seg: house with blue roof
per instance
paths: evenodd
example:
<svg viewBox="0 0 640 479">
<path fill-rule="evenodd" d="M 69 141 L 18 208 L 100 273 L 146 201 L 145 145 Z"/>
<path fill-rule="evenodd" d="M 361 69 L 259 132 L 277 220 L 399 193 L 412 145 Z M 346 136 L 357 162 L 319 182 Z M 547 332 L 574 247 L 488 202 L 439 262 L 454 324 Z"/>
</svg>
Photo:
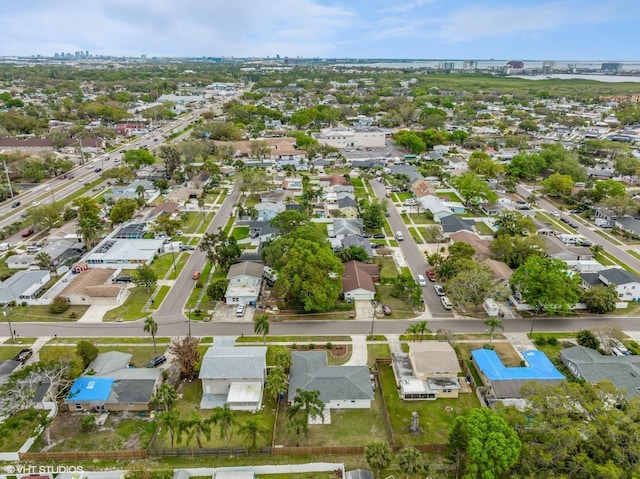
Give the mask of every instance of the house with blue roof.
<svg viewBox="0 0 640 479">
<path fill-rule="evenodd" d="M 471 351 L 471 358 L 485 385 L 489 390 L 489 395 L 496 399 L 510 399 L 522 397 L 521 388 L 529 382 L 533 381 L 548 386 L 558 386 L 565 378 L 542 351 L 534 350 L 522 351 L 522 356 L 526 366 L 510 367 L 505 366 L 495 351 L 487 349 L 479 349 Z"/>
</svg>

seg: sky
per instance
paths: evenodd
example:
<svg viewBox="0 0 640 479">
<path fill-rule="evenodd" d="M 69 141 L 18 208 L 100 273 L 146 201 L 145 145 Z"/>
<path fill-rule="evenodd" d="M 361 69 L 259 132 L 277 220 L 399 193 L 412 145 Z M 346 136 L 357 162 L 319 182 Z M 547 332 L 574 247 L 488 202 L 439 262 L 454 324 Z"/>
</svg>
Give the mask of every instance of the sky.
<svg viewBox="0 0 640 479">
<path fill-rule="evenodd" d="M 632 0 L 264 0 L 0 0 L 0 55 L 52 55 L 57 52 L 89 51 L 93 55 L 212 57 L 275 57 L 368 58 L 547 60 L 640 60 L 637 46 L 640 39 L 640 1 Z"/>
</svg>

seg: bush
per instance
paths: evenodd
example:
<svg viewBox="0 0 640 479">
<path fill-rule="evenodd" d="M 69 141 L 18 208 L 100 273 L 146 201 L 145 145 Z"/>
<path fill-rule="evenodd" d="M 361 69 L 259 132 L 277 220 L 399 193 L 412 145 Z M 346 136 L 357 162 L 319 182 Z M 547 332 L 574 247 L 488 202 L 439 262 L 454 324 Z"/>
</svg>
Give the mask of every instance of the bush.
<svg viewBox="0 0 640 479">
<path fill-rule="evenodd" d="M 333 346 L 331 342 L 327 342 L 326 344 L 326 348 L 327 350 L 331 350 Z"/>
<path fill-rule="evenodd" d="M 69 318 L 73 319 L 77 318 L 77 315 L 75 311 L 73 311 L 69 314 Z"/>
<path fill-rule="evenodd" d="M 491 350 L 495 350 L 495 346 L 492 344 L 485 344 L 483 347 L 483 349 Z"/>
<path fill-rule="evenodd" d="M 52 301 L 50 307 L 50 311 L 55 314 L 60 314 L 66 312 L 70 308 L 70 304 L 66 300 L 60 296 L 56 296 Z"/>
<path fill-rule="evenodd" d="M 95 415 L 91 414 L 90 414 L 83 417 L 80 422 L 80 428 L 82 432 L 89 432 L 93 431 L 97 429 L 97 426 L 95 420 Z"/>
<path fill-rule="evenodd" d="M 315 345 L 316 344 L 312 343 L 310 344 L 309 345 L 309 349 L 311 350 L 315 349 Z"/>
<path fill-rule="evenodd" d="M 547 341 L 548 344 L 554 346 L 558 344 L 558 342 L 557 338 L 553 337 L 549 337 Z"/>
<path fill-rule="evenodd" d="M 547 344 L 547 339 L 541 336 L 540 336 L 535 339 L 535 344 L 538 346 L 543 346 Z"/>
</svg>

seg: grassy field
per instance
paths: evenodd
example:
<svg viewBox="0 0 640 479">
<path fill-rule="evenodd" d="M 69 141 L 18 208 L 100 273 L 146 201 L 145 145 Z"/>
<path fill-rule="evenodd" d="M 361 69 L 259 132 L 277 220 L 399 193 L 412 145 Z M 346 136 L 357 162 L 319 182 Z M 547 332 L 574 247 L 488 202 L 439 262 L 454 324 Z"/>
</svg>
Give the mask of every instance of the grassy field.
<svg viewBox="0 0 640 479">
<path fill-rule="evenodd" d="M 29 437 L 36 427 L 46 415 L 48 411 L 31 409 L 21 411 L 8 418 L 4 419 L 0 426 L 0 452 L 15 452 L 24 444 L 25 440 Z"/>
<path fill-rule="evenodd" d="M 143 308 L 150 297 L 152 292 L 143 287 L 135 287 L 130 290 L 130 294 L 123 304 L 117 308 L 108 311 L 104 316 L 104 321 L 114 321 L 118 318 L 121 318 L 126 321 L 130 321 L 140 319 L 148 314 L 143 312 Z"/>
<path fill-rule="evenodd" d="M 414 240 L 416 244 L 423 244 L 424 242 L 418 231 L 413 227 L 409 227 L 408 230 Z"/>
<path fill-rule="evenodd" d="M 275 399 L 266 396 L 263 400 L 263 407 L 259 414 L 242 411 L 235 411 L 235 417 L 236 425 L 233 429 L 233 433 L 229 441 L 229 447 L 245 447 L 243 435 L 238 433 L 238 427 L 245 423 L 247 419 L 252 418 L 257 419 L 260 424 L 268 433 L 259 437 L 257 447 L 270 446 L 271 433 L 275 419 Z M 202 395 L 202 388 L 201 381 L 195 381 L 181 385 L 178 391 L 180 398 L 172 407 L 179 412 L 181 419 L 186 419 L 194 412 L 203 418 L 211 418 L 213 410 L 203 410 L 199 408 Z M 202 437 L 203 447 L 224 447 L 224 439 L 220 437 L 220 429 L 212 425 L 212 432 L 210 438 Z M 160 431 L 154 445 L 158 448 L 169 448 L 171 443 L 167 431 Z M 178 445 L 182 447 L 197 446 L 195 436 L 190 442 L 184 432 Z"/>
<path fill-rule="evenodd" d="M 377 292 L 379 299 L 379 303 L 389 305 L 392 311 L 392 314 L 388 316 L 376 315 L 377 319 L 400 319 L 409 318 L 415 316 L 414 310 L 411 305 L 400 299 L 392 296 L 391 295 L 392 286 L 386 285 L 377 285 Z"/>
<path fill-rule="evenodd" d="M 98 347 L 100 353 L 111 351 L 117 351 L 132 354 L 130 363 L 135 367 L 145 367 L 148 362 L 158 354 L 162 354 L 166 348 L 166 344 L 159 344 L 156 353 L 149 338 L 149 346 L 131 345 L 102 345 Z M 61 359 L 75 359 L 75 344 L 68 345 L 46 345 L 41 349 L 39 353 L 41 361 L 57 361 Z"/>
<path fill-rule="evenodd" d="M 309 435 L 300 441 L 300 446 L 329 446 L 352 445 L 365 445 L 374 440 L 389 440 L 385 425 L 384 412 L 378 389 L 370 409 L 355 409 L 331 410 L 331 424 L 309 425 Z M 275 441 L 275 445 L 296 446 L 295 439 L 286 434 L 286 410 L 280 409 L 277 419 Z"/>
<path fill-rule="evenodd" d="M 418 224 L 435 224 L 434 220 L 429 218 L 429 216 L 424 212 L 420 212 L 422 213 L 412 213 L 408 214 L 408 218 L 410 218 L 413 223 Z"/>
<path fill-rule="evenodd" d="M 51 312 L 49 306 L 17 306 L 11 309 L 9 313 L 11 322 L 62 322 L 67 321 L 74 322 L 81 318 L 87 310 L 89 306 L 71 306 L 65 313 L 55 314 Z M 6 322 L 4 316 L 0 316 L 3 321 L 0 322 Z M 75 315 L 75 317 L 70 316 Z"/>
<path fill-rule="evenodd" d="M 394 374 L 390 365 L 381 365 L 379 369 L 380 379 L 396 440 L 398 444 L 408 445 L 413 444 L 446 443 L 456 417 L 475 407 L 479 407 L 479 401 L 474 393 L 462 394 L 456 399 L 438 399 L 434 401 L 402 401 L 398 394 Z M 421 432 L 415 434 L 408 431 L 413 411 L 418 412 Z"/>
<path fill-rule="evenodd" d="M 496 353 L 500 358 L 506 367 L 520 366 L 522 358 L 509 342 L 504 342 L 494 341 L 493 344 Z M 458 354 L 458 358 L 469 358 L 471 355 L 471 350 L 480 349 L 490 341 L 485 342 L 469 343 L 455 343 L 454 346 Z"/>
<path fill-rule="evenodd" d="M 391 354 L 390 349 L 388 344 L 367 344 L 368 360 L 368 365 L 371 369 L 373 367 L 377 358 L 390 358 Z"/>
<path fill-rule="evenodd" d="M 475 223 L 476 232 L 477 231 L 479 235 L 493 235 L 493 230 L 485 223 L 481 221 L 479 221 Z"/>
<path fill-rule="evenodd" d="M 373 261 L 380 266 L 380 276 L 381 280 L 397 277 L 398 271 L 395 262 L 391 256 L 381 257 L 383 256 L 376 256 Z"/>
<path fill-rule="evenodd" d="M 232 231 L 232 235 L 235 239 L 239 241 L 245 239 L 249 237 L 250 228 L 247 226 L 242 226 L 238 227 L 235 227 Z"/>
</svg>

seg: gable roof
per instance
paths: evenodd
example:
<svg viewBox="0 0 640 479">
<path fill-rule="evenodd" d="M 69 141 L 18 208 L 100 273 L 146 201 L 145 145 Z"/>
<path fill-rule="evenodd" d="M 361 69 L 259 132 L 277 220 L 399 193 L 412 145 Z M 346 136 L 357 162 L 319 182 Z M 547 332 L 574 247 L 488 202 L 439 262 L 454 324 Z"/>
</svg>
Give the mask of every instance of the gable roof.
<svg viewBox="0 0 640 479">
<path fill-rule="evenodd" d="M 465 229 L 465 230 L 458 231 L 450 235 L 450 239 L 454 242 L 460 242 L 465 243 L 473 247 L 477 259 L 480 260 L 484 259 L 490 256 L 491 254 L 489 247 L 489 241 L 483 239 L 473 232 Z"/>
<path fill-rule="evenodd" d="M 431 374 L 446 372 L 460 372 L 461 370 L 457 356 L 452 346 L 447 341 L 426 341 L 417 343 L 413 342 L 409 343 L 409 353 L 412 359 L 412 365 L 415 367 L 414 372 L 416 376 L 427 376 Z"/>
<path fill-rule="evenodd" d="M 121 290 L 126 288 L 126 285 L 120 284 L 107 284 L 107 282 L 116 272 L 116 270 L 105 268 L 94 268 L 82 271 L 58 294 L 62 297 L 74 294 L 80 294 L 92 297 L 116 297 L 120 294 Z"/>
<path fill-rule="evenodd" d="M 565 378 L 555 367 L 545 354 L 537 350 L 522 351 L 523 358 L 529 366 L 523 367 L 505 367 L 495 351 L 486 349 L 476 349 L 471 352 L 474 361 L 482 371 L 485 376 L 491 381 L 518 380 L 563 380 Z"/>
<path fill-rule="evenodd" d="M 367 366 L 328 366 L 326 352 L 322 351 L 304 352 L 293 351 L 292 356 L 292 364 L 290 370 L 290 377 L 288 398 L 289 402 L 294 400 L 298 389 L 309 391 L 320 391 L 320 398 L 326 405 L 333 400 L 372 400 L 374 395 L 371 383 L 369 370 Z"/>
<path fill-rule="evenodd" d="M 264 268 L 262 264 L 251 262 L 242 262 L 231 265 L 227 274 L 226 278 L 229 279 L 240 276 L 244 276 L 244 275 L 257 278 L 261 278 L 263 274 Z"/>
<path fill-rule="evenodd" d="M 561 360 L 566 365 L 573 375 L 590 383 L 595 384 L 603 380 L 610 380 L 616 388 L 627 392 L 628 397 L 640 395 L 640 356 L 610 356 L 602 355 L 596 350 L 580 346 L 574 346 L 560 351 Z"/>
<path fill-rule="evenodd" d="M 609 268 L 599 272 L 600 276 L 606 280 L 607 284 L 613 284 L 617 286 L 632 283 L 640 283 L 640 278 L 634 274 L 624 269 L 620 268 Z"/>
<path fill-rule="evenodd" d="M 373 278 L 379 276 L 379 266 L 376 264 L 369 264 L 354 260 L 344 263 L 344 271 L 342 277 L 343 287 L 343 291 L 346 292 L 352 291 L 358 289 L 364 289 L 375 293 L 375 287 Z"/>
<path fill-rule="evenodd" d="M 369 257 L 373 257 L 373 251 L 371 247 L 371 243 L 366 239 L 361 236 L 357 235 L 347 235 L 342 238 L 341 243 L 343 248 L 348 248 L 351 246 L 356 246 L 364 249 Z"/>
<path fill-rule="evenodd" d="M 127 369 L 133 355 L 132 354 L 115 351 L 110 351 L 103 353 L 99 353 L 97 357 L 87 366 L 87 372 L 92 370 L 95 372 L 95 376 L 104 376 L 112 373 L 115 371 L 122 369 Z"/>
<path fill-rule="evenodd" d="M 19 271 L 10 277 L 0 283 L 0 303 L 6 303 L 17 300 L 21 295 L 30 295 L 42 286 L 42 280 L 51 273 L 47 271 L 43 270 L 32 270 L 28 271 Z"/>
<path fill-rule="evenodd" d="M 358 206 L 356 200 L 350 196 L 343 196 L 337 200 L 337 204 L 339 208 L 344 208 L 351 207 L 357 209 Z"/>
<path fill-rule="evenodd" d="M 266 354 L 267 348 L 263 346 L 231 347 L 215 345 L 207 349 L 203 359 L 199 375 L 199 379 L 248 379 L 263 378 L 266 367 Z"/>
<path fill-rule="evenodd" d="M 472 220 L 464 220 L 452 214 L 448 215 L 440 218 L 440 224 L 442 228 L 444 233 L 454 233 L 462 230 L 473 231 L 473 225 L 476 223 Z"/>
</svg>

